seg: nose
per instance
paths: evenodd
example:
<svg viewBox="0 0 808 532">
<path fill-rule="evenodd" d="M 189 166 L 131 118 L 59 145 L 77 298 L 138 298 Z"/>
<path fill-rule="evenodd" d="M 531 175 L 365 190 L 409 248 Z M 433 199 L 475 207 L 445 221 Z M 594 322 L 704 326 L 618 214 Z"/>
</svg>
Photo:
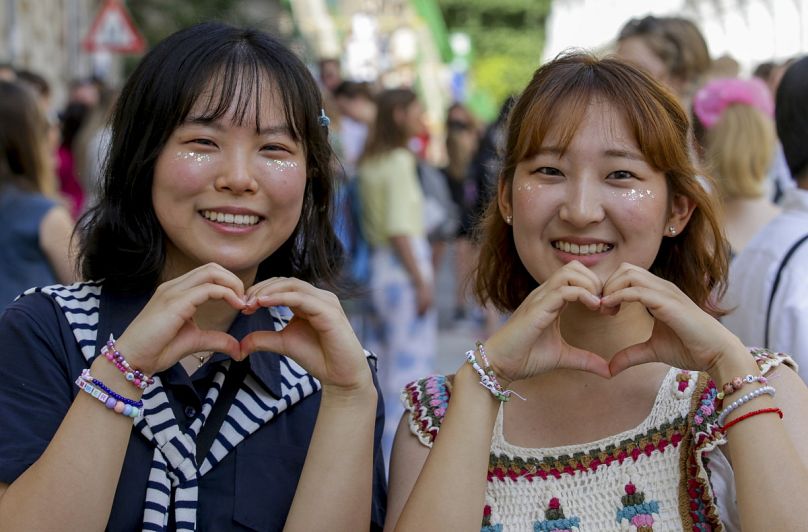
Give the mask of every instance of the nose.
<svg viewBox="0 0 808 532">
<path fill-rule="evenodd" d="M 254 174 L 254 169 L 251 164 L 251 159 L 247 153 L 234 152 L 226 159 L 226 163 L 216 179 L 215 183 L 215 187 L 218 191 L 229 192 L 233 194 L 247 194 L 256 192 L 258 188 L 258 183 Z"/>
<path fill-rule="evenodd" d="M 603 204 L 602 191 L 587 179 L 576 179 L 569 182 L 565 197 L 560 209 L 559 215 L 561 219 L 577 227 L 584 227 L 604 220 L 605 212 Z"/>
</svg>

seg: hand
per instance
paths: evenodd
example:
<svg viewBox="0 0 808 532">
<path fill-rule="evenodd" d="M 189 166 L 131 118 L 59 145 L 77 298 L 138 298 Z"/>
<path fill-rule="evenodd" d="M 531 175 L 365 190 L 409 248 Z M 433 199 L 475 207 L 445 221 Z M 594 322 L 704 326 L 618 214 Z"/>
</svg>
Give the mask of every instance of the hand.
<svg viewBox="0 0 808 532">
<path fill-rule="evenodd" d="M 329 387 L 349 391 L 373 386 L 370 371 L 361 346 L 336 296 L 328 291 L 318 289 L 303 281 L 292 278 L 273 278 L 254 285 L 247 292 L 247 305 L 244 312 L 249 314 L 261 307 L 288 306 L 294 313 L 294 317 L 282 331 L 260 331 L 251 333 L 242 339 L 241 346 L 243 356 L 256 351 L 273 351 L 289 356 L 320 381 L 324 388 Z"/>
<path fill-rule="evenodd" d="M 746 351 L 741 341 L 697 305 L 675 285 L 654 275 L 642 268 L 624 262 L 611 276 L 604 285 L 602 304 L 605 310 L 611 308 L 616 311 L 622 303 L 641 303 L 655 319 L 651 337 L 645 342 L 631 346 L 615 354 L 609 365 L 613 375 L 633 366 L 649 362 L 660 362 L 683 369 L 714 372 L 723 357 L 729 353 Z"/>
<path fill-rule="evenodd" d="M 416 284 L 416 307 L 418 316 L 423 316 L 430 309 L 433 304 L 434 296 L 434 288 L 430 283 L 424 282 Z"/>
<path fill-rule="evenodd" d="M 573 347 L 564 341 L 560 331 L 559 316 L 568 303 L 576 302 L 593 311 L 600 311 L 601 281 L 593 272 L 575 260 L 558 270 L 546 281 L 532 292 L 514 312 L 505 325 L 485 342 L 488 357 L 495 372 L 505 385 L 510 381 L 524 379 L 556 369 L 563 368 L 588 371 L 607 378 L 611 377 L 605 359 L 591 352 Z"/>
<path fill-rule="evenodd" d="M 195 323 L 193 318 L 199 306 L 211 300 L 224 300 L 237 311 L 245 308 L 244 290 L 241 280 L 231 272 L 216 264 L 210 263 L 160 285 L 150 300 L 117 341 L 118 347 L 131 365 L 147 374 L 152 375 L 170 367 L 190 353 L 205 351 L 213 351 L 225 353 L 239 359 L 241 352 L 239 342 L 227 333 L 213 330 L 202 330 Z"/>
</svg>

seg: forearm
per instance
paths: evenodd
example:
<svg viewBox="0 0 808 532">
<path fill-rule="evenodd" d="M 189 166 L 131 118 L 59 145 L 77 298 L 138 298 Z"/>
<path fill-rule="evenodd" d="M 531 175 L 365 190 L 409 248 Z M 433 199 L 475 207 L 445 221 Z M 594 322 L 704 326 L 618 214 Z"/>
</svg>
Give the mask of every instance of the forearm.
<svg viewBox="0 0 808 532">
<path fill-rule="evenodd" d="M 389 237 L 392 246 L 407 272 L 414 285 L 418 286 L 424 283 L 425 281 L 418 265 L 409 236 L 403 235 Z"/>
<path fill-rule="evenodd" d="M 470 366 L 464 364 L 455 376 L 452 398 L 437 438 L 397 523 L 396 530 L 408 532 L 418 530 L 463 531 L 479 529 L 482 520 L 491 440 L 499 404 L 488 391 L 479 384 L 479 379 Z"/>
<path fill-rule="evenodd" d="M 776 399 L 764 394 L 741 406 L 727 417 L 725 424 L 750 412 L 762 409 L 782 407 L 787 418 L 781 420 L 776 413 L 760 414 L 744 419 L 728 429 L 726 449 L 730 457 L 734 473 L 738 507 L 743 530 L 797 530 L 803 528 L 808 518 L 805 497 L 808 492 L 808 471 L 804 457 L 801 458 L 786 429 L 786 423 L 797 421 L 797 416 L 804 416 L 804 412 L 799 410 L 789 410 L 783 406 L 780 400 L 786 392 L 785 375 L 777 375 L 768 383 L 778 390 Z M 745 349 L 739 348 L 740 354 L 711 373 L 718 386 L 737 376 L 760 374 L 757 366 Z M 753 390 L 756 386 L 745 385 L 742 389 L 725 400 L 725 405 Z M 791 372 L 786 367 L 777 372 Z"/>
<path fill-rule="evenodd" d="M 348 394 L 324 390 L 320 407 L 303 469 L 284 530 L 289 532 L 335 531 L 356 532 L 369 529 L 372 494 L 374 428 L 378 393 L 370 381 L 367 387 Z"/>
<path fill-rule="evenodd" d="M 96 399 L 80 391 L 50 443 L 40 458 L 8 487 L 0 500 L 0 531 L 33 530 L 103 530 L 107 524 L 132 428 L 132 419 L 109 410 Z M 124 396 L 139 400 L 141 393 L 125 382 L 118 371 L 100 356 L 90 369 L 93 375 Z"/>
</svg>

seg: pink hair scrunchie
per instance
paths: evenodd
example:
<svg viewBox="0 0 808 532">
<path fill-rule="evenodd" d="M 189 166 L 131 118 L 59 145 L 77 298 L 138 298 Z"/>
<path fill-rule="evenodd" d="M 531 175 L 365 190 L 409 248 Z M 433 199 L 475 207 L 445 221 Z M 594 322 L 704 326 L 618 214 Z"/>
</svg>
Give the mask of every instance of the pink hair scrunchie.
<svg viewBox="0 0 808 532">
<path fill-rule="evenodd" d="M 732 104 L 748 105 L 758 110 L 768 117 L 773 118 L 774 110 L 774 104 L 773 99 L 767 87 L 761 80 L 754 78 L 749 80 L 736 78 L 725 78 L 712 80 L 699 89 L 693 100 L 693 109 L 696 116 L 705 128 L 711 128 L 717 123 L 725 109 Z"/>
</svg>

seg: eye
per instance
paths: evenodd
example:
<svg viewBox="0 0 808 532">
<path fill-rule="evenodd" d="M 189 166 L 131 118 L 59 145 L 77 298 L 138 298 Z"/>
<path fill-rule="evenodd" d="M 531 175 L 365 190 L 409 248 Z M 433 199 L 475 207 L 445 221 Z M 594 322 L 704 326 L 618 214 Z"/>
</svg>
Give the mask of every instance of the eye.
<svg viewBox="0 0 808 532">
<path fill-rule="evenodd" d="M 279 144 L 267 144 L 261 148 L 262 151 L 271 152 L 289 152 L 290 150 L 284 146 Z"/>
<path fill-rule="evenodd" d="M 551 167 L 542 166 L 537 168 L 530 173 L 533 174 L 541 174 L 551 176 L 563 176 L 564 174 L 559 170 L 557 168 Z"/>
<path fill-rule="evenodd" d="M 610 173 L 606 178 L 620 180 L 633 179 L 637 177 L 636 175 L 629 171 L 623 170 L 618 170 Z"/>
<path fill-rule="evenodd" d="M 191 144 L 202 145 L 200 146 L 216 147 L 216 145 L 212 140 L 204 138 L 195 138 L 188 142 Z"/>
</svg>

